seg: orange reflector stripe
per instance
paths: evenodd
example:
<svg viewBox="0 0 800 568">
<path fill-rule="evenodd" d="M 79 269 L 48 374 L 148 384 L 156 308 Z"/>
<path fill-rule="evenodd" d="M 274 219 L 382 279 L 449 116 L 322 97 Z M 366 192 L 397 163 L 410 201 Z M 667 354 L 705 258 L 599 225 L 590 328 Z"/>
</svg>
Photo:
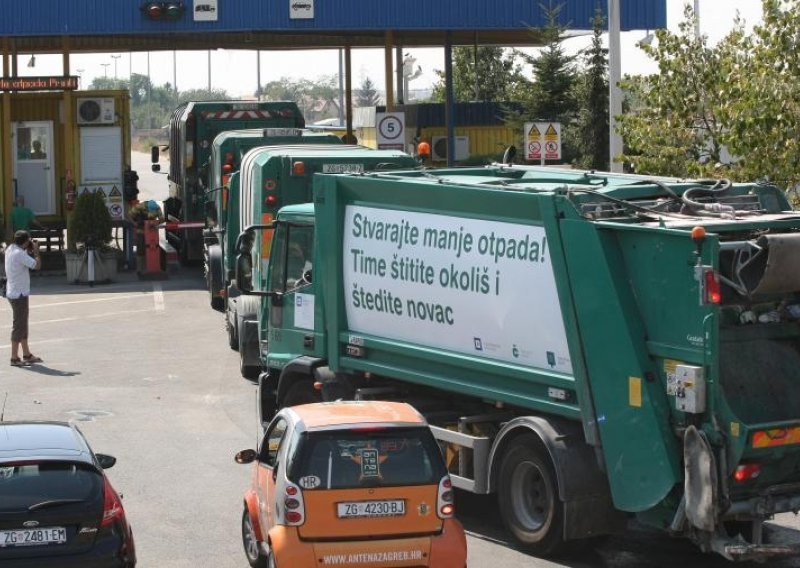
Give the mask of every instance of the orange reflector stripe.
<svg viewBox="0 0 800 568">
<path fill-rule="evenodd" d="M 800 426 L 789 428 L 780 428 L 754 432 L 752 439 L 752 448 L 761 448 L 796 444 L 800 444 Z"/>
</svg>

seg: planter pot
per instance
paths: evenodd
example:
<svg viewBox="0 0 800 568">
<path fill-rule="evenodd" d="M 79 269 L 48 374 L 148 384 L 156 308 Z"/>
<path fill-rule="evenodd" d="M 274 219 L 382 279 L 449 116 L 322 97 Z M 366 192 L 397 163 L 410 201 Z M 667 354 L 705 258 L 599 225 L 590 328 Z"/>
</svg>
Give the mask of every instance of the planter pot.
<svg viewBox="0 0 800 568">
<path fill-rule="evenodd" d="M 114 280 L 117 276 L 118 254 L 113 251 L 95 251 L 95 282 L 109 282 Z M 84 283 L 88 282 L 88 259 L 85 252 L 76 253 L 65 251 L 66 274 L 68 282 L 73 283 Z"/>
</svg>

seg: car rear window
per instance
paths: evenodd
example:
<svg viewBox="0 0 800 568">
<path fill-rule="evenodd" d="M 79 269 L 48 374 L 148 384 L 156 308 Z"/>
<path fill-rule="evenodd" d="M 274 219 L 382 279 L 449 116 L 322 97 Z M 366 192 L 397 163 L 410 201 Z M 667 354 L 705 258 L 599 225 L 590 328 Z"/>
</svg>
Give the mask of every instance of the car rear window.
<svg viewBox="0 0 800 568">
<path fill-rule="evenodd" d="M 346 489 L 364 487 L 377 487 L 437 484 L 446 473 L 439 449 L 428 428 L 390 429 L 373 431 L 343 431 L 311 433 L 303 437 L 295 460 L 289 465 L 289 479 L 307 490 L 322 489 Z"/>
<path fill-rule="evenodd" d="M 84 501 L 93 500 L 102 494 L 103 483 L 101 475 L 90 467 L 84 464 L 65 462 L 42 461 L 43 462 L 18 462 L 0 463 L 0 513 L 26 510 L 30 507 L 47 501 L 68 500 L 79 500 Z"/>
</svg>

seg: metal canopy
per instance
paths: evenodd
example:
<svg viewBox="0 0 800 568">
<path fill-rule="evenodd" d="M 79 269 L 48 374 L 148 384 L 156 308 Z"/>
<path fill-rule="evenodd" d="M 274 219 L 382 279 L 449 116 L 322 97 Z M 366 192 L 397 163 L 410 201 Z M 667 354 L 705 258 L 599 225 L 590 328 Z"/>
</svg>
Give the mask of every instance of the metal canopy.
<svg viewBox="0 0 800 568">
<path fill-rule="evenodd" d="M 293 19 L 289 8 L 299 0 L 183 0 L 185 11 L 175 21 L 149 20 L 142 9 L 147 0 L 37 0 L 29 2 L 5 2 L 0 23 L 0 37 L 10 38 L 11 51 L 31 53 L 61 52 L 68 37 L 69 52 L 145 51 L 176 49 L 186 50 L 216 48 L 237 49 L 292 49 L 385 46 L 385 33 L 391 30 L 397 44 L 412 47 L 438 47 L 444 45 L 447 31 L 453 45 L 493 44 L 498 45 L 537 45 L 539 37 L 530 30 L 546 25 L 546 16 L 540 2 L 529 0 L 507 0 L 501 3 L 484 0 L 401 0 L 393 3 L 370 0 L 302 0 L 313 7 L 313 18 Z M 666 26 L 666 0 L 621 0 L 621 29 L 654 29 Z M 569 29 L 589 29 L 596 9 L 606 10 L 606 3 L 595 0 L 560 0 L 559 23 Z M 205 13 L 209 4 L 215 5 L 216 21 L 194 21 Z"/>
</svg>

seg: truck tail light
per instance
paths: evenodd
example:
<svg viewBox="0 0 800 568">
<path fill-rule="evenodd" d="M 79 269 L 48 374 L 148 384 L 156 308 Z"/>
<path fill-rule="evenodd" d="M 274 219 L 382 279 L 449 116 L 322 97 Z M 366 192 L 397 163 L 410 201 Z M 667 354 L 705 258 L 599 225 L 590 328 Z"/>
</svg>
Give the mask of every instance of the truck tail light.
<svg viewBox="0 0 800 568">
<path fill-rule="evenodd" d="M 453 517 L 455 511 L 454 502 L 453 504 L 454 498 L 452 483 L 449 476 L 444 476 L 439 483 L 437 499 L 437 514 L 439 518 L 444 519 Z"/>
<path fill-rule="evenodd" d="M 706 304 L 720 304 L 722 298 L 721 287 L 718 272 L 709 269 L 704 272 L 704 290 L 705 288 L 704 300 Z"/>
<path fill-rule="evenodd" d="M 757 478 L 761 472 L 761 465 L 758 463 L 745 463 L 737 466 L 736 470 L 734 471 L 733 478 L 736 482 L 741 483 Z"/>
<path fill-rule="evenodd" d="M 303 524 L 305 515 L 304 510 L 304 503 L 302 493 L 296 485 L 287 482 L 284 492 L 285 493 L 284 500 L 285 513 L 284 516 L 286 525 L 293 526 L 298 526 Z"/>
</svg>

